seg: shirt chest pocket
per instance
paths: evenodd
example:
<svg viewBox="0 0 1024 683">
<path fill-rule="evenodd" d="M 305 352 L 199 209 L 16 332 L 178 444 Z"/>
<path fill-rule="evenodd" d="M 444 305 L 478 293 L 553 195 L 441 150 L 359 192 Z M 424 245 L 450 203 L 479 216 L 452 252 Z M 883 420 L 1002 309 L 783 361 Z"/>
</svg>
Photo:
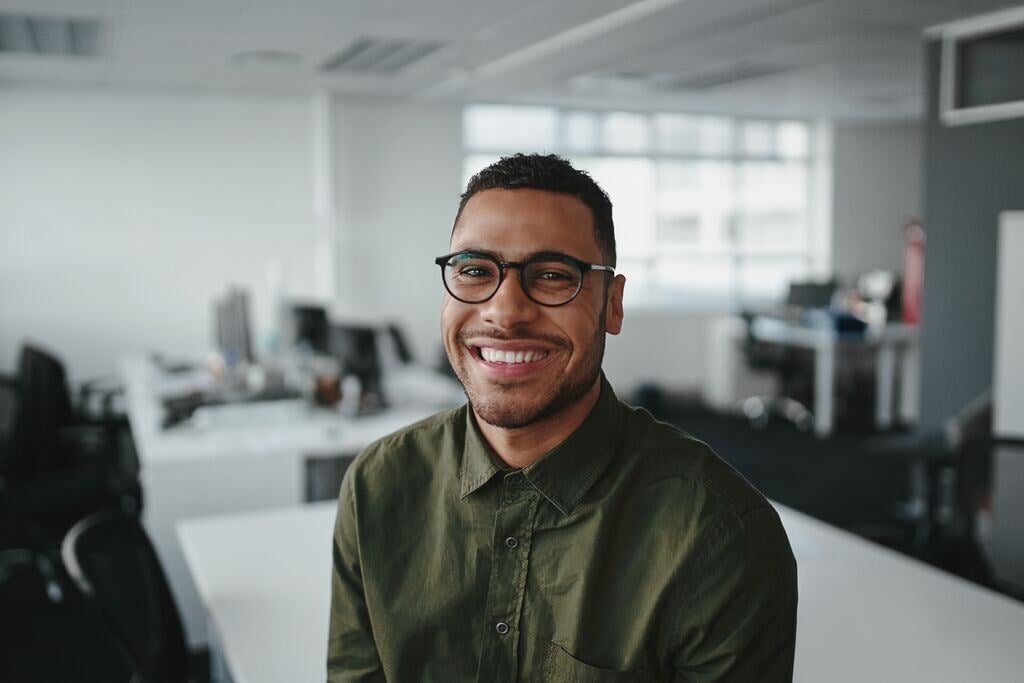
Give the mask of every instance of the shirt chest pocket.
<svg viewBox="0 0 1024 683">
<path fill-rule="evenodd" d="M 647 683 L 655 679 L 649 670 L 635 671 L 621 671 L 602 668 L 588 664 L 576 658 L 570 654 L 562 647 L 552 642 L 549 647 L 543 670 L 544 672 L 543 681 L 551 683 Z"/>
</svg>

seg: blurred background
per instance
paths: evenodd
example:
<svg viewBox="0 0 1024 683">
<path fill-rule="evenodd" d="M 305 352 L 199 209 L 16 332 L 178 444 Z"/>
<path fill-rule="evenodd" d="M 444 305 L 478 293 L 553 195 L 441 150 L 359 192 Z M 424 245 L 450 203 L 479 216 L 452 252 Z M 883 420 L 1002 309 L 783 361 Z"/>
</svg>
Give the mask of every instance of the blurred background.
<svg viewBox="0 0 1024 683">
<path fill-rule="evenodd" d="M 707 442 L 774 501 L 822 525 L 872 542 L 866 549 L 943 584 L 937 594 L 986 596 L 976 615 L 994 633 L 1022 633 L 1024 584 L 1024 304 L 1024 6 L 1002 0 L 554 0 L 327 1 L 0 0 L 0 578 L 1 678 L 7 681 L 126 680 L 131 671 L 207 680 L 304 680 L 280 649 L 308 652 L 307 671 L 321 671 L 331 505 L 347 464 L 369 441 L 464 399 L 444 359 L 439 334 L 440 278 L 432 258 L 445 252 L 461 190 L 472 173 L 509 152 L 556 152 L 592 174 L 613 199 L 621 273 L 627 277 L 625 331 L 608 342 L 604 370 L 621 397 Z M 928 617 L 911 607 L 892 623 L 946 623 L 951 643 L 968 627 L 962 613 L 938 609 Z M 841 680 L 824 676 L 798 654 L 798 679 Z M 245 590 L 279 600 L 262 606 L 244 602 Z M 921 641 L 922 652 L 942 651 L 946 641 Z M 322 589 L 309 596 L 289 592 L 306 583 Z"/>
</svg>

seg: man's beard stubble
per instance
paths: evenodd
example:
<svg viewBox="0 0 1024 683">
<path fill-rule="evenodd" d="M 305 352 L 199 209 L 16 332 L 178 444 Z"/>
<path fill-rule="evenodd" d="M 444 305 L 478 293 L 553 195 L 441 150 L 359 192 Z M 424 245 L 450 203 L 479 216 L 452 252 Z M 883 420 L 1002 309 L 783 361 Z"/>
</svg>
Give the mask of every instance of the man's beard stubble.
<svg viewBox="0 0 1024 683">
<path fill-rule="evenodd" d="M 476 396 L 471 382 L 467 382 L 468 375 L 455 361 L 452 365 L 462 385 L 470 405 L 478 417 L 493 426 L 505 429 L 518 429 L 551 419 L 583 398 L 600 376 L 605 346 L 605 311 L 602 309 L 597 328 L 582 365 L 572 376 L 567 377 L 553 393 L 527 405 L 517 405 L 502 400 L 500 393 L 489 401 L 485 401 Z M 501 341 L 509 341 L 518 338 L 538 338 L 525 334 L 520 337 L 513 335 L 502 337 Z"/>
</svg>

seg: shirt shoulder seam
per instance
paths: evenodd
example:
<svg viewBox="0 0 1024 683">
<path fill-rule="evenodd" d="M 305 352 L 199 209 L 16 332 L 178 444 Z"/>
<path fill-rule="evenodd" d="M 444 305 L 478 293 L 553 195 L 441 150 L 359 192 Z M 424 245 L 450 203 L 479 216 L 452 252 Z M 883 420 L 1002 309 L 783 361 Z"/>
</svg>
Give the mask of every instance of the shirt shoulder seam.
<svg viewBox="0 0 1024 683">
<path fill-rule="evenodd" d="M 734 519 L 738 520 L 751 511 L 764 507 L 771 507 L 761 492 L 748 483 L 751 489 L 759 500 L 755 500 L 745 505 L 728 494 L 715 483 L 709 477 L 691 472 L 672 468 L 667 468 L 666 474 L 693 482 L 714 494 L 716 500 L 732 515 Z M 699 444 L 710 450 L 708 446 L 698 440 L 694 439 L 695 443 Z M 671 455 L 672 451 L 666 452 L 659 450 L 661 455 Z"/>
</svg>

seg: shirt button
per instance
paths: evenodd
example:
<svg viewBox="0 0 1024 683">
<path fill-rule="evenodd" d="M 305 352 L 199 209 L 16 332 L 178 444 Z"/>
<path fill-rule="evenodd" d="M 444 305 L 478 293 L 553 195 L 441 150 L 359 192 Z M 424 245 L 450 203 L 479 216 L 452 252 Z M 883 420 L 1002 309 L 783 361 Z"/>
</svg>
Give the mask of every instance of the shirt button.
<svg viewBox="0 0 1024 683">
<path fill-rule="evenodd" d="M 506 480 L 507 485 L 512 486 L 520 485 L 525 481 L 525 477 L 520 473 L 516 473 L 508 476 Z"/>
<path fill-rule="evenodd" d="M 508 633 L 509 627 L 507 623 L 503 622 L 498 622 L 495 627 L 496 632 L 501 635 Z"/>
<path fill-rule="evenodd" d="M 508 548 L 513 549 L 518 546 L 518 539 L 511 536 L 505 539 L 505 543 Z"/>
</svg>

